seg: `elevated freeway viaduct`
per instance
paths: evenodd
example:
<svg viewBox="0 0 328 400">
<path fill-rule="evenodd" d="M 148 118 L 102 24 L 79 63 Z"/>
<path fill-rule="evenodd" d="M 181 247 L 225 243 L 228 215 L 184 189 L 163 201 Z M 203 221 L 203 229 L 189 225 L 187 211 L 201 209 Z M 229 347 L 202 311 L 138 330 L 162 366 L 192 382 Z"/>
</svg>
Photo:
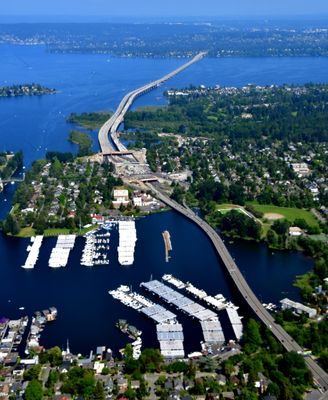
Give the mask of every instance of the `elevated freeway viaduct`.
<svg viewBox="0 0 328 400">
<path fill-rule="evenodd" d="M 205 221 L 199 217 L 190 209 L 183 206 L 176 202 L 160 191 L 151 183 L 147 183 L 147 185 L 157 197 L 164 203 L 180 213 L 189 219 L 201 228 L 209 238 L 220 257 L 225 267 L 244 299 L 260 320 L 270 329 L 272 333 L 287 351 L 303 352 L 303 350 L 285 330 L 278 324 L 277 324 L 272 316 L 263 306 L 247 283 L 235 262 L 231 256 L 224 243 L 216 231 Z M 320 389 L 323 393 L 321 399 L 328 399 L 328 375 L 312 358 L 308 356 L 304 358 L 306 363 L 312 374 L 315 381 Z"/>
<path fill-rule="evenodd" d="M 192 59 L 180 67 L 159 79 L 149 83 L 139 88 L 132 91 L 124 96 L 117 109 L 108 121 L 106 121 L 99 131 L 98 138 L 102 154 L 108 154 L 119 151 L 123 153 L 127 150 L 123 144 L 119 140 L 117 130 L 123 120 L 126 113 L 133 103 L 136 98 L 151 90 L 156 88 L 166 81 L 172 78 L 193 64 L 201 60 L 206 54 L 206 52 L 201 52 Z"/>
</svg>

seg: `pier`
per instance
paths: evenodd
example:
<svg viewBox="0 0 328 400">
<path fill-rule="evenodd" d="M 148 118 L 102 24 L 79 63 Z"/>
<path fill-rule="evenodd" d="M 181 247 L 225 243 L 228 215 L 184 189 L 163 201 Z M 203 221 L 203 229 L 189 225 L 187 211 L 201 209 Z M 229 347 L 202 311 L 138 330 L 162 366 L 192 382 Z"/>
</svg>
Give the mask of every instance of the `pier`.
<svg viewBox="0 0 328 400">
<path fill-rule="evenodd" d="M 164 240 L 165 250 L 165 258 L 166 262 L 169 262 L 169 258 L 170 258 L 169 252 L 172 251 L 172 246 L 170 237 L 170 233 L 168 231 L 164 231 L 162 234 Z"/>
</svg>

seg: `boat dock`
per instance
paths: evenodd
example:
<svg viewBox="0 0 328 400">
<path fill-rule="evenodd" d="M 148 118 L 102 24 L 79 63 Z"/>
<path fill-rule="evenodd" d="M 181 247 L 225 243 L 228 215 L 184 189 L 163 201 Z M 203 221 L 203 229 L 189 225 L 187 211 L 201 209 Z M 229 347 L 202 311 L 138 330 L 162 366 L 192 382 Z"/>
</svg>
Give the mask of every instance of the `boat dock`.
<svg viewBox="0 0 328 400">
<path fill-rule="evenodd" d="M 170 257 L 169 252 L 172 251 L 172 246 L 171 241 L 170 234 L 166 229 L 162 234 L 164 240 L 165 250 L 165 258 L 166 262 L 169 262 Z"/>
<path fill-rule="evenodd" d="M 226 310 L 230 321 L 232 325 L 233 330 L 237 340 L 240 340 L 243 334 L 243 326 L 241 320 L 242 317 L 239 316 L 237 311 L 235 308 L 227 307 L 227 309 Z"/>
<path fill-rule="evenodd" d="M 156 323 L 157 336 L 160 346 L 161 354 L 166 358 L 183 358 L 185 355 L 183 342 L 184 338 L 182 325 L 177 322 L 175 314 L 167 310 L 163 307 L 149 300 L 143 296 L 135 292 L 132 292 L 129 287 L 125 285 L 122 285 L 117 289 L 108 292 L 114 298 L 121 301 L 125 305 L 134 309 L 151 319 Z"/>
<path fill-rule="evenodd" d="M 81 259 L 80 263 L 84 266 L 91 267 L 95 265 L 109 265 L 108 254 L 109 249 L 110 251 L 110 238 L 111 234 L 105 227 L 106 233 L 99 233 L 98 230 L 92 231 L 85 234 L 84 237 L 86 240 Z"/>
<path fill-rule="evenodd" d="M 165 274 L 162 278 L 163 280 L 168 282 L 179 289 L 182 289 L 191 294 L 195 297 L 205 302 L 210 305 L 218 311 L 225 309 L 228 305 L 226 302 L 226 300 L 222 294 L 219 294 L 215 296 L 208 295 L 205 291 L 196 287 L 189 282 L 185 283 L 182 281 L 176 278 L 170 274 Z"/>
<path fill-rule="evenodd" d="M 59 235 L 57 239 L 57 241 L 56 245 L 52 250 L 49 261 L 49 267 L 53 268 L 57 268 L 64 267 L 67 265 L 70 252 L 74 247 L 76 236 L 77 235 Z"/>
<path fill-rule="evenodd" d="M 28 246 L 27 251 L 28 249 L 29 253 L 25 263 L 22 267 L 22 268 L 29 269 L 33 269 L 38 259 L 40 248 L 43 240 L 43 236 L 39 235 L 31 238 L 32 246 Z"/>
<path fill-rule="evenodd" d="M 119 237 L 118 256 L 118 260 L 121 265 L 132 265 L 134 261 L 134 256 L 135 246 L 137 239 L 135 221 L 131 220 L 132 221 L 119 221 L 118 226 L 119 224 Z"/>
<path fill-rule="evenodd" d="M 188 298 L 157 280 L 146 282 L 144 282 L 140 285 L 165 301 L 172 306 L 174 306 L 191 317 L 199 320 L 203 331 L 204 340 L 210 339 L 210 343 L 223 343 L 225 340 L 222 328 L 217 314 Z M 208 325 L 201 322 L 215 322 L 215 324 L 210 324 Z"/>
</svg>

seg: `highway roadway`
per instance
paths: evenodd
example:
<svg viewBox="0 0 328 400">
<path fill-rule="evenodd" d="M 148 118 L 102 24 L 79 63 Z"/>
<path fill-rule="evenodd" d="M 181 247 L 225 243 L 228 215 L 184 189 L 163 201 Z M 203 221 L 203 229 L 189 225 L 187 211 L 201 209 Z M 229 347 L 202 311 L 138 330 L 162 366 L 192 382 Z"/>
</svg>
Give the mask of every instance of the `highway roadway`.
<svg viewBox="0 0 328 400">
<path fill-rule="evenodd" d="M 181 205 L 170 198 L 155 188 L 152 184 L 148 183 L 147 185 L 161 201 L 191 220 L 199 226 L 207 235 L 210 239 L 221 259 L 228 272 L 247 303 L 257 316 L 271 331 L 287 351 L 303 352 L 303 350 L 285 330 L 278 324 L 277 324 L 272 316 L 263 306 L 247 283 L 218 233 L 207 223 L 195 214 L 192 210 Z M 307 356 L 304 359 L 313 376 L 315 381 L 322 392 L 328 391 L 328 375 L 311 357 Z M 327 393 L 324 393 L 322 399 L 328 398 Z"/>
<path fill-rule="evenodd" d="M 127 150 L 124 145 L 120 142 L 117 131 L 118 128 L 122 122 L 126 113 L 129 109 L 137 97 L 159 86 L 164 82 L 172 78 L 193 64 L 201 60 L 206 54 L 206 52 L 201 52 L 189 61 L 173 71 L 159 79 L 149 83 L 139 88 L 132 91 L 124 96 L 118 107 L 110 119 L 106 121 L 99 131 L 98 135 L 98 139 L 102 153 L 105 154 L 115 151 L 125 151 Z M 112 137 L 110 141 L 109 135 Z"/>
</svg>

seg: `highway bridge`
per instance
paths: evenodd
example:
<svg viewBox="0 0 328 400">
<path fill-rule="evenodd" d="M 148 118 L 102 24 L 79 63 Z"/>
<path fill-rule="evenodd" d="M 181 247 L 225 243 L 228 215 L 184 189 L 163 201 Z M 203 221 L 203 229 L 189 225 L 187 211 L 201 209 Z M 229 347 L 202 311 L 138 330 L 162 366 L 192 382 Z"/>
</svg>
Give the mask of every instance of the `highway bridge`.
<svg viewBox="0 0 328 400">
<path fill-rule="evenodd" d="M 123 152 L 127 151 L 124 145 L 120 142 L 117 130 L 123 120 L 125 115 L 137 97 L 144 94 L 149 91 L 158 87 L 163 83 L 181 72 L 193 64 L 201 60 L 206 54 L 206 52 L 201 52 L 192 59 L 180 67 L 159 79 L 149 83 L 139 88 L 132 91 L 124 96 L 117 109 L 108 121 L 106 121 L 99 131 L 98 138 L 102 154 L 109 154 L 116 151 Z"/>
<path fill-rule="evenodd" d="M 303 352 L 303 350 L 285 330 L 278 324 L 277 324 L 272 316 L 263 306 L 247 283 L 235 262 L 231 256 L 224 243 L 216 231 L 205 221 L 195 214 L 192 210 L 181 205 L 173 200 L 169 197 L 158 190 L 154 185 L 148 183 L 146 184 L 161 201 L 186 217 L 199 226 L 206 234 L 210 239 L 229 274 L 247 303 L 257 316 L 270 330 L 287 351 Z M 315 381 L 323 393 L 328 390 L 328 374 L 310 357 L 306 355 L 305 362 L 312 373 Z M 328 398 L 326 392 L 321 399 Z"/>
</svg>

